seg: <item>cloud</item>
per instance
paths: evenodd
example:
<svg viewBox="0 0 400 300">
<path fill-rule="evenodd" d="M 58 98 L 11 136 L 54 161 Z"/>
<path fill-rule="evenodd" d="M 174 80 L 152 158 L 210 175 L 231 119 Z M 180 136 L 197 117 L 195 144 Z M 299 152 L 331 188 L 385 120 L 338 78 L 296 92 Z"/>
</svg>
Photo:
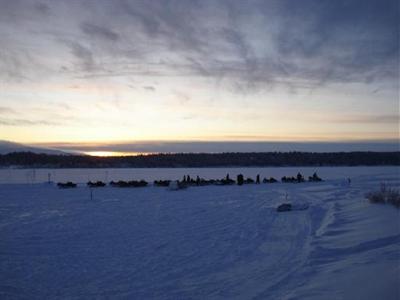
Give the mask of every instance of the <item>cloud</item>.
<svg viewBox="0 0 400 300">
<path fill-rule="evenodd" d="M 174 93 L 173 93 L 176 97 L 178 101 L 179 105 L 186 105 L 191 100 L 190 96 L 183 92 L 179 91 L 174 91 Z M 191 115 L 192 117 L 194 116 L 192 115 Z"/>
<path fill-rule="evenodd" d="M 8 106 L 0 106 L 0 125 L 5 126 L 58 126 L 81 122 L 81 120 L 76 117 L 72 111 L 72 107 L 66 103 L 49 101 L 42 101 L 40 105 L 33 105 L 27 104 L 23 106 L 12 107 Z"/>
<path fill-rule="evenodd" d="M 16 49 L 14 51 L 6 46 L 0 50 L 0 78 L 6 81 L 14 81 L 18 82 L 27 80 L 30 72 L 30 68 L 26 66 L 29 61 L 29 54 L 22 50 Z"/>
<path fill-rule="evenodd" d="M 143 89 L 150 91 L 155 91 L 156 90 L 155 87 L 151 86 L 143 86 Z"/>
<path fill-rule="evenodd" d="M 49 33 L 54 38 L 49 40 L 49 60 L 59 57 L 60 42 L 68 47 L 73 65 L 78 64 L 78 68 L 72 70 L 73 76 L 83 78 L 129 76 L 156 76 L 199 77 L 214 80 L 222 88 L 226 85 L 246 92 L 281 85 L 285 86 L 291 91 L 301 88 L 310 88 L 331 83 L 353 83 L 392 80 L 398 80 L 399 34 L 399 13 L 397 0 L 381 1 L 377 0 L 331 1 L 306 0 L 301 2 L 292 0 L 204 1 L 155 0 L 151 1 L 122 1 L 112 2 L 99 0 L 95 2 L 76 3 L 63 5 L 57 2 L 32 4 L 28 1 L 17 1 L 15 5 L 8 1 L 0 1 L 0 9 L 6 16 L 16 16 L 11 21 L 22 26 L 3 27 L 0 32 L 18 32 L 11 39 L 21 40 L 8 44 L 9 51 L 0 55 L 0 66 L 10 78 L 25 75 L 23 68 L 30 68 L 19 45 L 25 41 L 31 48 L 35 40 L 48 39 Z M 34 35 L 25 29 L 28 19 Z M 59 31 L 48 29 L 49 20 Z M 31 55 L 31 63 L 38 59 L 35 55 Z M 26 53 L 35 53 L 36 49 L 32 49 Z"/>
<path fill-rule="evenodd" d="M 296 59 L 303 59 L 305 63 L 299 66 L 297 73 L 303 76 L 313 78 L 323 78 L 320 80 L 341 81 L 368 81 L 383 77 L 396 77 L 398 67 L 399 45 L 398 41 L 399 29 L 398 25 L 399 19 L 398 3 L 394 1 L 388 1 L 384 4 L 380 1 L 375 0 L 359 1 L 317 1 L 308 0 L 300 2 L 288 1 L 282 1 L 279 11 L 281 16 L 285 21 L 284 26 L 280 26 L 278 32 L 275 36 L 274 41 L 279 52 L 290 61 Z"/>
<path fill-rule="evenodd" d="M 4 106 L 0 106 L 0 115 L 7 114 L 14 114 L 15 112 L 15 110 L 9 107 Z"/>
<path fill-rule="evenodd" d="M 399 115 L 398 115 L 392 114 L 394 115 L 378 115 L 356 116 L 349 116 L 330 120 L 333 122 L 338 123 L 362 123 L 369 124 L 367 123 L 376 124 L 382 123 L 385 124 L 399 124 L 400 120 Z"/>
<path fill-rule="evenodd" d="M 44 15 L 48 15 L 49 14 L 51 10 L 48 4 L 40 2 L 39 3 L 35 3 L 34 5 L 34 9 L 38 11 L 40 13 Z"/>
<path fill-rule="evenodd" d="M 72 54 L 77 58 L 81 67 L 81 69 L 87 72 L 89 71 L 93 71 L 97 69 L 97 66 L 95 62 L 93 52 L 88 48 L 84 46 L 77 42 L 69 42 L 67 43 L 70 49 Z"/>
<path fill-rule="evenodd" d="M 87 35 L 90 37 L 96 37 L 113 42 L 116 42 L 119 38 L 119 34 L 118 34 L 107 28 L 100 26 L 88 23 L 89 22 L 85 22 L 80 25 L 81 30 Z"/>
<path fill-rule="evenodd" d="M 42 125 L 47 126 L 56 126 L 61 125 L 60 123 L 52 121 L 44 120 L 39 120 L 19 119 L 10 119 L 0 118 L 0 125 L 5 126 L 38 126 Z"/>
</svg>

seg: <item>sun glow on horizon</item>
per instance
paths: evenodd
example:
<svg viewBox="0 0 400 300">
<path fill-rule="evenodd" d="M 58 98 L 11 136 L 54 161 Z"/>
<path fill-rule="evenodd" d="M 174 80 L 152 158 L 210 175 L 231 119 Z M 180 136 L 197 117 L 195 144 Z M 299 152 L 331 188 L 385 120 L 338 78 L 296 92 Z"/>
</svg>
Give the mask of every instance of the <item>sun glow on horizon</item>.
<svg viewBox="0 0 400 300">
<path fill-rule="evenodd" d="M 115 157 L 130 156 L 134 156 L 149 155 L 153 153 L 134 152 L 126 152 L 108 151 L 89 151 L 83 153 L 86 155 L 98 157 Z"/>
</svg>

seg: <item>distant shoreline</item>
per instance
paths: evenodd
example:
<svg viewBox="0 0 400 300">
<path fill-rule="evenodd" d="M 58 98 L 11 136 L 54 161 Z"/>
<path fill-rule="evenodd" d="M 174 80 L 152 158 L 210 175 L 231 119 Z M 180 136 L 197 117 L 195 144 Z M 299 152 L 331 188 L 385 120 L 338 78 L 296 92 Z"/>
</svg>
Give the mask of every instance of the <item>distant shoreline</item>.
<svg viewBox="0 0 400 300">
<path fill-rule="evenodd" d="M 100 157 L 77 155 L 61 155 L 39 154 L 28 152 L 16 152 L 0 155 L 0 168 L 24 169 L 41 168 L 63 169 L 68 168 L 88 168 L 92 169 L 97 168 L 207 168 L 266 167 L 341 167 L 364 166 L 400 166 L 400 151 L 396 152 L 327 152 L 323 153 L 307 152 L 257 152 L 235 153 L 191 153 L 157 154 L 133 156 L 109 157 Z"/>
<path fill-rule="evenodd" d="M 350 168 L 367 167 L 397 167 L 400 165 L 327 165 L 317 166 L 313 165 L 293 166 L 288 165 L 284 166 L 219 166 L 189 167 L 62 167 L 40 166 L 18 166 L 6 167 L 0 166 L 0 170 L 25 170 L 40 169 L 47 170 L 45 169 L 54 170 L 61 169 L 59 170 L 68 169 L 74 170 L 83 169 L 93 170 L 100 169 L 98 170 L 111 169 L 128 169 L 145 169 L 153 170 L 160 169 L 227 169 L 244 168 L 248 169 L 267 168 L 295 168 L 293 167 L 304 168 L 320 167 L 329 168 L 339 168 L 346 167 Z"/>
</svg>

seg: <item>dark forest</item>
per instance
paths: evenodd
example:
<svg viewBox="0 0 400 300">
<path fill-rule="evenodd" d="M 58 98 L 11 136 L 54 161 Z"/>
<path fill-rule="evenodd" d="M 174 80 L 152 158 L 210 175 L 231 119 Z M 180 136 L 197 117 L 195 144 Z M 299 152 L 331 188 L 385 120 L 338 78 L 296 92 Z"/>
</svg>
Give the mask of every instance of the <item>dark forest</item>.
<svg viewBox="0 0 400 300">
<path fill-rule="evenodd" d="M 29 152 L 14 152 L 0 156 L 0 167 L 59 168 L 157 168 L 202 167 L 241 167 L 294 166 L 367 166 L 390 165 L 400 165 L 400 152 L 346 152 L 324 153 L 298 152 L 278 152 L 256 153 L 220 153 L 216 154 L 206 153 L 197 153 L 158 154 L 116 157 L 99 157 L 79 155 L 59 155 L 37 154 Z"/>
</svg>

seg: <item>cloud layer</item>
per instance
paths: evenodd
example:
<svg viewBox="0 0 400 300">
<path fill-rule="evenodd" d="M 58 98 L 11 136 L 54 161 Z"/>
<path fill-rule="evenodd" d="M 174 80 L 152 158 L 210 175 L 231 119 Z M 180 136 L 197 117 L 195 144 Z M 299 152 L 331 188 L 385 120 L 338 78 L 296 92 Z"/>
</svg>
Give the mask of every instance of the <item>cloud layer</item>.
<svg viewBox="0 0 400 300">
<path fill-rule="evenodd" d="M 291 0 L 251 1 L 185 1 L 181 0 L 163 1 L 76 1 L 72 2 L 50 1 L 46 3 L 29 1 L 3 1 L 0 5 L 2 29 L 0 34 L 8 40 L 0 58 L 2 76 L 8 78 L 19 78 L 18 74 L 36 73 L 29 68 L 32 64 L 51 69 L 50 63 L 38 55 L 47 52 L 50 57 L 62 54 L 68 60 L 59 62 L 60 69 L 64 65 L 77 74 L 91 76 L 148 75 L 203 76 L 221 80 L 226 78 L 239 85 L 274 84 L 282 82 L 295 85 L 303 81 L 314 84 L 329 81 L 370 81 L 398 76 L 399 32 L 399 13 L 397 1 L 360 0 L 352 1 L 295 1 Z M 48 49 L 37 49 L 31 40 L 47 38 Z M 16 30 L 20 36 L 16 38 L 11 35 Z M 27 65 L 27 59 L 33 60 Z"/>
<path fill-rule="evenodd" d="M 360 124 L 367 124 L 364 134 L 384 132 L 399 133 L 395 126 L 398 120 L 399 42 L 399 12 L 397 0 L 336 0 L 247 0 L 170 0 L 70 1 L 0 0 L 0 125 L 4 127 L 65 125 L 64 132 L 75 131 L 80 126 L 92 126 L 104 131 L 114 126 L 114 131 L 135 126 L 147 134 L 165 129 L 177 136 L 200 136 L 199 132 L 210 135 L 211 128 L 219 128 L 218 135 L 271 135 L 271 132 L 258 132 L 263 126 L 277 135 L 315 130 L 313 120 L 326 120 L 339 126 L 346 124 L 354 128 L 336 130 L 362 132 Z M 48 102 L 57 103 L 49 108 L 50 112 L 34 114 L 35 109 L 46 107 Z M 330 135 L 335 129 L 320 121 L 321 128 Z M 150 130 L 143 128 L 154 126 L 157 121 L 163 124 Z M 70 134 L 65 134 L 61 139 L 72 138 Z M 307 127 L 304 123 L 306 119 L 311 120 Z M 109 139 L 111 134 L 103 137 Z"/>
</svg>

